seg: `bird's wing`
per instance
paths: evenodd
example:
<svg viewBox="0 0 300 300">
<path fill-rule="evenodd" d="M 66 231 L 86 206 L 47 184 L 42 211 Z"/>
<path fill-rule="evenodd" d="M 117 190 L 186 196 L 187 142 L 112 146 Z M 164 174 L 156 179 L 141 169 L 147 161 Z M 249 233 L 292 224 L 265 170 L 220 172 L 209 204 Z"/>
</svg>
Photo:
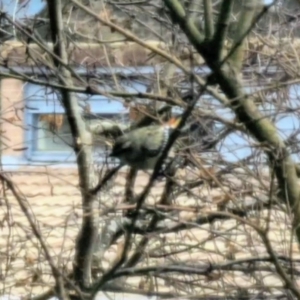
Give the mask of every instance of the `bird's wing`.
<svg viewBox="0 0 300 300">
<path fill-rule="evenodd" d="M 163 141 L 164 137 L 163 131 L 161 127 L 153 126 L 147 133 L 144 137 L 144 140 L 142 144 L 142 150 L 146 155 L 150 157 L 154 157 L 158 155 L 161 152 L 164 145 Z"/>
<path fill-rule="evenodd" d="M 121 153 L 123 153 L 127 151 L 131 151 L 131 146 L 132 148 L 131 141 L 123 138 L 125 137 L 123 136 L 122 136 L 117 139 L 116 140 L 111 153 L 110 156 L 115 157 L 113 156 L 117 156 Z"/>
</svg>

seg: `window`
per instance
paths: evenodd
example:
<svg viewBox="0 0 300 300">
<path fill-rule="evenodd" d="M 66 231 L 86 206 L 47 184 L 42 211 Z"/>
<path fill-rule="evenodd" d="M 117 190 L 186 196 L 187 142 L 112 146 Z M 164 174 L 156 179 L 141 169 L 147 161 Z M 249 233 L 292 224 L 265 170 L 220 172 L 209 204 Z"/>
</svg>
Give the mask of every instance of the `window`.
<svg viewBox="0 0 300 300">
<path fill-rule="evenodd" d="M 72 143 L 72 138 L 68 124 L 60 98 L 60 94 L 51 88 L 27 83 L 25 86 L 25 99 L 26 103 L 25 118 L 25 139 L 27 150 L 25 155 L 28 160 L 36 162 L 75 162 L 75 154 L 71 147 Z M 127 122 L 132 115 L 128 107 L 124 106 L 122 99 L 113 99 L 103 96 L 92 96 L 80 94 L 76 94 L 83 114 L 84 107 L 90 106 L 90 111 L 95 118 L 104 119 L 114 119 L 118 122 Z M 118 81 L 119 88 L 130 93 L 141 92 L 146 92 L 148 86 L 152 86 L 154 78 L 158 67 L 149 67 L 131 68 L 114 68 L 114 74 Z M 101 85 L 101 90 L 108 92 L 112 89 L 108 85 L 111 80 L 110 75 L 105 69 L 97 69 L 96 72 L 99 77 L 94 83 Z M 94 141 L 95 159 L 106 159 L 107 146 L 100 138 Z M 136 99 L 137 104 L 144 105 L 148 103 L 146 99 Z M 86 74 L 84 69 L 78 69 L 78 74 Z M 92 120 L 86 119 L 87 123 Z"/>
<path fill-rule="evenodd" d="M 56 151 L 67 151 L 69 147 L 72 143 L 72 138 L 66 117 L 64 114 L 34 114 L 33 118 L 34 129 L 33 127 L 34 135 L 37 138 L 33 141 L 34 149 L 37 151 L 43 151 L 47 152 Z"/>
<path fill-rule="evenodd" d="M 72 137 L 66 116 L 64 113 L 64 109 L 60 101 L 60 94 L 49 88 L 30 84 L 27 84 L 25 88 L 26 95 L 25 138 L 27 146 L 26 157 L 29 160 L 39 162 L 75 162 L 75 153 L 71 147 L 72 143 Z M 128 122 L 129 116 L 129 111 L 128 107 L 124 106 L 122 101 L 113 98 L 113 100 L 103 96 L 92 96 L 77 94 L 79 104 L 82 110 L 82 114 L 87 125 L 98 119 L 109 119 L 121 123 Z M 100 137 L 93 140 L 95 159 L 106 159 L 106 155 L 109 148 Z M 129 92 L 143 92 L 147 89 L 145 85 L 137 84 L 135 87 L 128 88 Z M 90 113 L 84 113 L 84 107 L 89 107 Z"/>
</svg>

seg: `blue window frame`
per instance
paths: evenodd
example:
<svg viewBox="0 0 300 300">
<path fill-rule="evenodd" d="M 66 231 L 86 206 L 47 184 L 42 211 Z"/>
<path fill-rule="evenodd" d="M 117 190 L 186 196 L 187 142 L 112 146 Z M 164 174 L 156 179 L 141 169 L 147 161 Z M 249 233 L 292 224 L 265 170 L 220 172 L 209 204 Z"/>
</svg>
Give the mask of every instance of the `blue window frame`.
<svg viewBox="0 0 300 300">
<path fill-rule="evenodd" d="M 25 144 L 27 148 L 25 155 L 26 160 L 33 162 L 44 162 L 53 163 L 57 162 L 66 163 L 75 163 L 75 155 L 73 150 L 70 146 L 72 140 L 69 129 L 64 110 L 60 100 L 60 94 L 51 88 L 27 83 L 25 86 L 25 99 L 26 103 L 25 116 Z M 125 107 L 120 99 L 112 99 L 104 96 L 96 95 L 91 96 L 84 94 L 75 94 L 82 108 L 88 105 L 92 114 L 100 118 L 109 119 L 115 119 L 119 122 L 124 122 L 128 119 L 129 109 Z M 137 81 L 125 79 L 121 87 L 127 92 L 146 92 L 147 86 L 147 81 L 135 80 Z M 94 149 L 96 159 L 106 159 L 105 147 L 97 145 Z M 56 127 L 55 130 L 51 127 L 54 123 Z M 143 71 L 149 73 L 149 68 Z"/>
<path fill-rule="evenodd" d="M 67 145 L 71 143 L 71 138 L 68 132 L 68 127 L 65 117 L 57 122 L 61 124 L 57 133 L 50 130 L 50 126 L 46 127 L 48 115 L 51 115 L 59 119 L 64 113 L 64 109 L 61 104 L 59 92 L 49 87 L 26 83 L 24 91 L 26 104 L 25 115 L 25 145 L 27 149 L 24 154 L 26 160 L 29 164 L 36 163 L 75 163 L 75 152 Z M 131 93 L 146 92 L 148 87 L 153 84 L 153 78 L 158 71 L 159 73 L 162 66 L 148 66 L 136 68 L 124 67 L 112 68 L 114 69 L 100 68 L 94 71 L 102 80 L 102 84 L 98 86 L 102 90 L 109 92 L 110 88 L 104 84 L 106 80 L 111 81 L 112 74 L 118 78 L 118 82 L 123 91 Z M 126 121 L 129 111 L 124 106 L 121 99 L 114 99 L 98 95 L 91 96 L 84 94 L 76 94 L 81 106 L 89 105 L 91 113 L 102 118 L 116 118 L 120 121 Z M 105 153 L 105 149 L 95 146 L 95 159 L 106 159 Z M 32 75 L 33 69 L 15 67 L 17 71 Z M 77 74 L 83 75 L 87 74 L 85 68 L 79 68 L 75 70 Z M 196 68 L 194 71 L 200 74 L 208 72 L 205 68 Z M 42 76 L 48 71 L 38 69 L 33 72 Z M 148 100 L 143 100 L 136 99 L 136 103 L 144 103 Z M 178 69 L 179 76 L 182 72 Z M 176 113 L 176 107 L 173 112 Z M 182 111 L 179 108 L 178 112 Z"/>
</svg>

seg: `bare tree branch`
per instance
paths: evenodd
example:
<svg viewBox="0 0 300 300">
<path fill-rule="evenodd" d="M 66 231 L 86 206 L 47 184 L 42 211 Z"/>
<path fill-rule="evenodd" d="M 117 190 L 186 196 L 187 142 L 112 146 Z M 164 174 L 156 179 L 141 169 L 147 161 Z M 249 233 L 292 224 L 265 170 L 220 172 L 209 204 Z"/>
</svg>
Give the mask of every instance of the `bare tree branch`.
<svg viewBox="0 0 300 300">
<path fill-rule="evenodd" d="M 209 40 L 213 37 L 214 33 L 214 21 L 212 5 L 212 1 L 208 0 L 203 0 L 204 10 L 205 29 L 205 36 L 207 40 Z"/>
<path fill-rule="evenodd" d="M 91 278 L 92 256 L 97 235 L 97 230 L 95 218 L 93 211 L 96 197 L 89 192 L 93 185 L 95 180 L 92 157 L 92 141 L 91 134 L 86 130 L 84 121 L 81 116 L 77 100 L 74 94 L 62 89 L 61 92 L 62 98 L 62 102 L 66 111 L 67 116 L 73 138 L 73 145 L 77 160 L 78 166 L 79 180 L 82 196 L 82 206 L 84 212 L 82 226 L 76 244 L 76 252 L 74 264 L 74 277 L 77 284 L 81 287 L 88 286 L 91 282 Z M 60 0 L 48 1 L 48 6 L 51 29 L 52 41 L 53 41 L 55 57 L 53 57 L 56 67 L 61 69 L 62 75 L 60 79 L 61 83 L 66 86 L 73 86 L 72 82 L 71 73 L 64 67 L 68 64 L 68 60 L 65 43 L 66 43 L 63 31 L 63 26 L 61 13 L 62 9 Z"/>
<path fill-rule="evenodd" d="M 219 15 L 218 20 L 216 26 L 216 30 L 214 35 L 212 44 L 214 44 L 215 50 L 219 52 L 216 53 L 216 57 L 219 62 L 221 62 L 222 58 L 222 51 L 224 51 L 225 42 L 227 35 L 228 28 L 230 20 L 231 12 L 232 12 L 233 0 L 228 0 L 230 1 L 222 1 L 222 6 L 221 6 Z"/>
<path fill-rule="evenodd" d="M 291 278 L 289 278 L 287 274 L 281 265 L 277 256 L 274 252 L 269 239 L 267 236 L 266 231 L 262 230 L 258 232 L 264 243 L 266 247 L 267 251 L 274 263 L 276 270 L 281 277 L 284 281 L 287 288 L 298 298 L 296 299 L 300 299 L 300 292 L 297 286 L 296 286 Z"/>
<path fill-rule="evenodd" d="M 57 296 L 58 296 L 62 299 L 69 299 L 69 298 L 65 289 L 63 277 L 61 273 L 56 266 L 54 262 L 47 246 L 45 242 L 41 233 L 36 225 L 34 220 L 31 216 L 28 206 L 25 199 L 18 193 L 12 181 L 5 177 L 4 175 L 0 174 L 1 180 L 6 183 L 8 187 L 12 192 L 14 196 L 18 202 L 31 227 L 45 254 L 47 260 L 51 268 L 52 273 L 56 283 L 57 292 Z"/>
<path fill-rule="evenodd" d="M 235 68 L 237 72 L 241 70 L 244 54 L 244 45 L 243 40 L 245 36 L 245 33 L 250 29 L 248 28 L 252 28 L 252 23 L 257 7 L 257 0 L 253 0 L 249 1 L 243 1 L 244 8 L 241 12 L 241 14 L 239 18 L 237 27 L 236 31 L 234 35 L 233 45 L 237 45 L 233 53 L 232 54 L 230 59 Z M 225 7 L 226 5 L 224 4 L 228 1 L 223 1 L 224 5 Z M 228 10 L 230 11 L 231 7 L 229 6 Z M 226 10 L 224 13 L 226 14 Z"/>
<path fill-rule="evenodd" d="M 185 15 L 182 15 L 182 10 L 176 9 L 181 5 L 175 0 L 165 0 L 166 5 L 168 6 L 175 19 L 189 38 L 191 42 L 204 57 L 215 73 L 214 73 L 220 86 L 229 99 L 233 99 L 231 102 L 231 107 L 239 119 L 246 127 L 249 131 L 259 142 L 268 144 L 269 149 L 265 151 L 269 159 L 270 165 L 274 167 L 279 184 L 283 199 L 291 205 L 294 209 L 295 218 L 294 219 L 297 237 L 300 242 L 300 228 L 296 220 L 300 220 L 299 190 L 297 181 L 297 177 L 294 165 L 283 142 L 277 133 L 277 131 L 273 124 L 258 111 L 252 99 L 244 95 L 241 83 L 238 79 L 238 70 L 230 68 L 229 70 L 225 71 L 217 66 L 214 61 L 202 46 L 202 39 L 198 40 L 198 35 L 195 35 L 193 29 L 185 26 Z"/>
<path fill-rule="evenodd" d="M 85 6 L 80 3 L 76 0 L 70 0 L 75 6 L 81 9 L 90 15 L 103 24 L 122 34 L 130 40 L 135 42 L 140 45 L 150 50 L 164 58 L 169 62 L 173 64 L 183 71 L 188 75 L 195 79 L 195 80 L 202 88 L 205 86 L 206 91 L 219 100 L 225 105 L 228 106 L 228 99 L 221 94 L 215 89 L 205 84 L 207 83 L 193 72 L 183 65 L 180 60 L 164 51 L 158 48 L 148 44 L 137 37 L 130 32 L 121 28 L 115 24 L 100 17 Z M 198 38 L 199 37 L 202 42 L 204 38 L 197 29 L 195 24 L 193 22 L 189 22 L 184 26 L 190 27 Z M 180 10 L 181 14 L 185 10 Z"/>
<path fill-rule="evenodd" d="M 19 168 L 9 172 L 15 176 L 13 185 L 23 192 L 18 195 L 29 201 L 32 208 L 30 216 L 50 253 L 62 280 L 58 283 L 35 229 L 23 222 L 25 212 L 4 184 L 0 198 L 1 257 L 5 258 L 0 267 L 0 275 L 5 291 L 31 295 L 41 292 L 34 300 L 46 300 L 58 294 L 59 287 L 69 299 L 90 299 L 98 293 L 113 297 L 115 293 L 127 293 L 169 298 L 226 299 L 270 299 L 299 297 L 297 283 L 300 277 L 297 241 L 292 240 L 294 232 L 300 241 L 299 218 L 299 167 L 291 157 L 291 153 L 298 158 L 299 112 L 297 85 L 299 41 L 291 38 L 277 39 L 282 35 L 276 27 L 267 32 L 265 26 L 276 14 L 282 18 L 281 7 L 275 7 L 270 20 L 269 6 L 258 0 L 261 12 L 255 11 L 254 1 L 199 0 L 184 2 L 177 0 L 151 1 L 107 1 L 57 0 L 48 4 L 41 14 L 31 20 L 23 19 L 11 23 L 0 14 L 22 40 L 10 42 L 1 47 L 0 65 L 2 109 L 1 122 L 4 155 L 21 155 L 28 143 L 30 159 L 34 160 L 40 141 L 30 146 L 27 136 L 23 143 L 18 140 L 19 127 L 35 140 L 42 134 L 61 139 L 67 134 L 66 145 L 75 153 L 78 170 L 49 167 L 21 158 Z M 126 174 L 110 166 L 105 149 L 117 137 L 130 130 L 165 120 L 173 114 L 183 113 L 183 120 L 168 147 L 176 140 L 176 157 L 181 163 L 172 167 L 164 178 L 156 178 L 160 162 L 153 173 L 132 171 Z M 104 108 L 88 95 L 102 95 L 96 98 L 117 98 L 125 108 L 137 108 L 138 118 L 130 124 L 119 124 L 115 119 L 114 103 Z M 153 67 L 154 75 L 150 72 L 128 76 L 122 70 L 136 62 L 151 65 L 154 56 L 158 56 L 159 68 Z M 287 117 L 295 119 L 287 134 L 278 124 Z M 59 97 L 59 113 L 51 105 L 47 90 Z M 16 97 L 16 93 L 27 95 L 27 88 L 34 93 L 28 103 Z M 130 90 L 147 87 L 147 93 L 122 91 L 124 82 Z M 294 28 L 299 24 L 296 11 L 291 16 Z M 44 42 L 49 28 L 52 34 L 52 44 Z M 149 44 L 147 32 L 158 40 Z M 74 97 L 75 93 L 86 94 L 79 101 Z M 48 193 L 43 190 L 42 180 L 47 181 Z M 32 185 L 28 175 L 39 177 Z M 97 143 L 92 151 L 93 138 L 101 141 Z M 23 120 L 27 115 L 29 121 L 24 128 Z M 101 161 L 93 160 L 94 155 L 101 156 Z M 266 249 L 268 256 L 259 256 Z M 299 34 L 293 28 L 289 34 Z M 23 277 L 18 274 L 21 265 Z M 287 24 L 284 19 L 277 24 Z M 135 119 L 130 109 L 130 118 Z"/>
</svg>

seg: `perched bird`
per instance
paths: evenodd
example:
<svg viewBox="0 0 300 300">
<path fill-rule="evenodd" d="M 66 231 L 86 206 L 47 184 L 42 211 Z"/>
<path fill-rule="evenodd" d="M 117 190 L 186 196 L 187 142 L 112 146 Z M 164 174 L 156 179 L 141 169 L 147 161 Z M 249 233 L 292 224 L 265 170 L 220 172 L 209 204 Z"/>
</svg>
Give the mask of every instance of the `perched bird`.
<svg viewBox="0 0 300 300">
<path fill-rule="evenodd" d="M 130 166 L 139 170 L 145 170 L 154 169 L 156 164 L 164 150 L 167 144 L 172 131 L 178 126 L 180 119 L 173 118 L 166 123 L 159 125 L 151 125 L 133 130 L 117 138 L 113 147 L 110 157 L 120 158 L 121 164 Z"/>
</svg>

